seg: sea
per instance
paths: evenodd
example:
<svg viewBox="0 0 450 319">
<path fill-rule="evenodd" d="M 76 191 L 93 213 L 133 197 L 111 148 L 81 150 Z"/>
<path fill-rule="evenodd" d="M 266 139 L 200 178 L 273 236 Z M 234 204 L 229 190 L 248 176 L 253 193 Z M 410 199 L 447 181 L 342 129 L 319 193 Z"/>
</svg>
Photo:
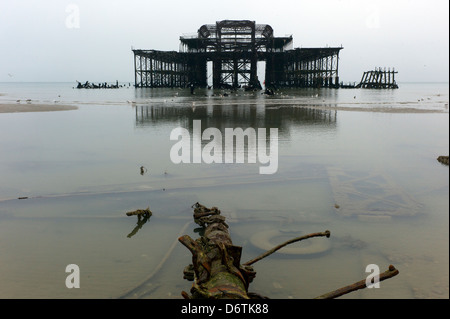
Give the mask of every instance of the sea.
<svg viewBox="0 0 450 319">
<path fill-rule="evenodd" d="M 65 111 L 0 113 L 0 299 L 117 299 L 180 299 L 182 291 L 189 292 L 193 283 L 183 278 L 183 269 L 192 263 L 192 255 L 177 239 L 184 234 L 199 239 L 200 228 L 193 220 L 193 205 L 199 203 L 208 207 L 218 207 L 225 218 L 234 245 L 242 247 L 241 264 L 273 247 L 298 236 L 329 230 L 331 237 L 312 238 L 289 245 L 253 264 L 256 274 L 248 290 L 273 299 L 310 299 L 362 280 L 370 280 L 371 286 L 345 295 L 340 299 L 449 299 L 449 168 L 437 160 L 438 156 L 449 156 L 449 83 L 399 83 L 399 89 L 281 89 L 270 95 L 255 91 L 196 88 L 192 95 L 188 88 L 134 88 L 133 83 L 124 82 L 116 89 L 76 89 L 76 83 L 53 83 L 0 83 L 0 104 L 75 105 L 78 109 Z M 253 132 L 231 148 L 231 159 L 225 160 L 227 133 L 239 131 Z M 140 220 L 126 212 L 149 208 L 153 216 Z M 398 275 L 382 281 L 376 280 L 392 265 L 399 271 Z M 272 171 L 265 175 L 260 169 L 272 165 Z M 219 132 L 222 138 L 206 133 Z"/>
</svg>

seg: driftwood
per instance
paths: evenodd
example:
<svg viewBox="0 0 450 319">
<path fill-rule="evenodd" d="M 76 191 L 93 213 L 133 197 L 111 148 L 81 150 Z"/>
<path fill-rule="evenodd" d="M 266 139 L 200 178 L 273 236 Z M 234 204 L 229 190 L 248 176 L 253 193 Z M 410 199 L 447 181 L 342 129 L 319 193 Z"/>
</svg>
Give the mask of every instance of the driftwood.
<svg viewBox="0 0 450 319">
<path fill-rule="evenodd" d="M 248 292 L 248 286 L 254 276 L 253 268 L 249 267 L 240 266 L 240 261 L 242 248 L 233 244 L 228 231 L 228 226 L 225 222 L 225 218 L 220 215 L 220 210 L 213 206 L 210 210 L 197 202 L 194 206 L 194 221 L 204 229 L 203 235 L 199 239 L 194 240 L 188 235 L 181 236 L 178 240 L 192 252 L 192 264 L 185 268 L 185 278 L 194 281 L 191 291 L 191 295 L 183 291 L 182 296 L 187 299 L 200 299 L 204 298 L 213 299 L 250 299 Z"/>
<path fill-rule="evenodd" d="M 248 291 L 249 285 L 255 277 L 256 273 L 251 265 L 275 252 L 288 244 L 315 237 L 330 237 L 330 231 L 314 233 L 289 240 L 273 248 L 261 255 L 245 263 L 240 263 L 242 247 L 233 245 L 224 216 L 220 215 L 220 210 L 216 207 L 209 208 L 197 203 L 193 205 L 194 211 L 194 221 L 201 226 L 201 236 L 195 240 L 187 235 L 179 237 L 178 241 L 188 248 L 192 254 L 192 263 L 184 268 L 184 278 L 194 282 L 189 293 L 182 291 L 182 296 L 187 299 L 255 299 L 268 298 Z M 356 290 L 365 288 L 367 282 L 361 281 L 352 285 L 344 287 L 321 296 L 316 299 L 328 299 L 335 298 Z M 388 271 L 380 275 L 380 281 L 390 278 L 398 274 L 398 270 L 391 265 Z"/>
<path fill-rule="evenodd" d="M 128 238 L 130 238 L 136 234 L 143 226 L 149 219 L 152 215 L 152 213 L 149 208 L 145 209 L 140 209 L 133 211 L 127 212 L 126 215 L 129 216 L 137 216 L 138 218 L 137 224 L 130 234 L 127 235 Z"/>
<path fill-rule="evenodd" d="M 149 210 L 149 206 L 147 209 L 140 209 L 133 211 L 127 212 L 126 215 L 129 216 L 134 216 L 134 215 L 138 216 L 139 221 L 141 217 L 148 218 L 151 216 L 152 216 L 152 212 Z"/>
</svg>

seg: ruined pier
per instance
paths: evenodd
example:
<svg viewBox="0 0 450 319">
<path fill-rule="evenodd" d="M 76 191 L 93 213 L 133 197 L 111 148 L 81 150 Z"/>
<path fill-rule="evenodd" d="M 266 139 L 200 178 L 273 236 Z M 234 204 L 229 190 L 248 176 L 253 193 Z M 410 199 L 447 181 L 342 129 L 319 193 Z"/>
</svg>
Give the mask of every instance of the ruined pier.
<svg viewBox="0 0 450 319">
<path fill-rule="evenodd" d="M 166 51 L 133 49 L 135 74 L 135 87 L 187 87 L 191 86 L 208 87 L 208 78 L 212 77 L 212 87 L 217 88 L 234 88 L 257 89 L 261 88 L 261 84 L 258 78 L 258 66 L 265 64 L 265 87 L 330 87 L 334 88 L 339 87 L 338 67 L 339 63 L 339 52 L 344 47 L 307 48 L 293 48 L 293 36 L 275 37 L 272 27 L 266 24 L 257 24 L 253 21 L 245 20 L 225 20 L 210 24 L 206 24 L 200 27 L 195 35 L 186 36 L 180 36 L 180 51 Z"/>
<path fill-rule="evenodd" d="M 364 72 L 360 83 L 355 88 L 364 88 L 385 89 L 394 89 L 399 88 L 395 80 L 395 76 L 398 72 L 393 68 L 384 69 L 380 67 L 381 68 L 375 68 L 375 70 Z"/>
</svg>

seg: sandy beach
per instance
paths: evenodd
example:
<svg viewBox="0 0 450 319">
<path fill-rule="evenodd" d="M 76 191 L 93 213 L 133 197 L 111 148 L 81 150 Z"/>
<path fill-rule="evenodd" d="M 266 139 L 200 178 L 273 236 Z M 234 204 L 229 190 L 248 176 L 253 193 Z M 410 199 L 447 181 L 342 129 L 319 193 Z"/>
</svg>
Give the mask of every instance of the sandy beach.
<svg viewBox="0 0 450 319">
<path fill-rule="evenodd" d="M 0 102 L 0 113 L 5 113 L 28 112 L 43 112 L 56 111 L 75 110 L 79 107 L 68 105 L 53 104 L 55 105 L 49 104 L 37 104 L 29 103 L 25 104 L 15 103 L 4 103 L 4 104 Z"/>
</svg>

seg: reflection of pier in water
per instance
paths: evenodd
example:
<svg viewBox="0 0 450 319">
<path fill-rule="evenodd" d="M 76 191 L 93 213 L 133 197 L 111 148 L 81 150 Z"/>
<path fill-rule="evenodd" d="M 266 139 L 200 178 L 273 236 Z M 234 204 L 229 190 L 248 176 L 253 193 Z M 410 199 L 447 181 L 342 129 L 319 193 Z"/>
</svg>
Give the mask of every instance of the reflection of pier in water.
<svg viewBox="0 0 450 319">
<path fill-rule="evenodd" d="M 260 128 L 278 128 L 279 136 L 289 136 L 292 129 L 296 127 L 301 127 L 310 126 L 319 127 L 323 130 L 336 130 L 336 111 L 332 110 L 324 110 L 305 107 L 298 107 L 294 105 L 277 104 L 268 106 L 259 103 L 247 104 L 234 100 L 229 103 L 217 104 L 213 102 L 209 104 L 197 101 L 195 106 L 177 105 L 166 103 L 147 105 L 136 105 L 135 107 L 137 128 L 147 128 L 164 125 L 173 124 L 174 128 L 180 126 L 186 128 L 191 132 L 193 120 L 201 120 L 202 126 L 202 130 L 209 127 L 217 128 L 223 132 L 225 128 L 235 128 L 239 127 L 245 130 L 250 127 L 255 129 Z"/>
</svg>

